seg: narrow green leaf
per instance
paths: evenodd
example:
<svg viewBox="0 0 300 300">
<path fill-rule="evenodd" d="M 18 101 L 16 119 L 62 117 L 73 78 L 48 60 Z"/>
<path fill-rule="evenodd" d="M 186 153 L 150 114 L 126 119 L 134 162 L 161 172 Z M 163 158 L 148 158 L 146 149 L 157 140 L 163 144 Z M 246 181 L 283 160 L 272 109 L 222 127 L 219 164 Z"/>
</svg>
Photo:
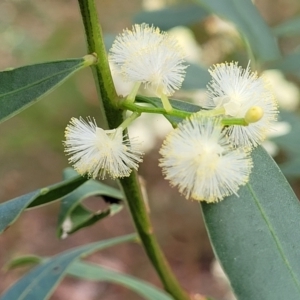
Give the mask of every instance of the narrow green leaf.
<svg viewBox="0 0 300 300">
<path fill-rule="evenodd" d="M 24 109 L 33 104 L 43 95 L 49 92 L 76 72 L 85 67 L 95 63 L 96 59 L 93 55 L 88 55 L 82 58 L 36 64 L 8 70 L 0 72 L 0 122 L 1 122 L 15 115 Z"/>
<path fill-rule="evenodd" d="M 300 116 L 298 115 L 294 112 L 287 111 L 285 110 L 281 110 L 279 115 L 280 117 L 280 121 L 288 122 L 289 123 L 291 127 L 290 132 L 287 133 L 287 134 L 276 137 L 275 136 L 272 140 L 282 148 L 287 151 L 289 155 L 300 157 L 300 134 L 299 136 L 300 128 Z"/>
<path fill-rule="evenodd" d="M 253 4 L 251 0 L 196 0 L 202 7 L 235 24 L 237 29 L 250 46 L 256 58 L 261 61 L 271 61 L 280 58 L 280 51 L 277 42 L 270 29 L 262 18 L 255 6 Z"/>
<path fill-rule="evenodd" d="M 296 300 L 300 299 L 300 266 L 299 262 L 300 228 L 300 204 L 291 188 L 274 161 L 261 147 L 253 151 L 254 166 L 249 183 L 238 191 L 239 197 L 233 196 L 229 197 L 217 204 L 201 204 L 208 232 L 215 252 L 228 276 L 237 298 L 244 300 L 262 299 L 267 300 L 281 299 Z"/>
<path fill-rule="evenodd" d="M 151 300 L 172 300 L 173 298 L 163 291 L 160 290 L 149 283 L 146 282 L 128 275 L 123 274 L 116 271 L 110 270 L 95 264 L 88 263 L 80 261 L 76 261 L 69 267 L 67 272 L 71 275 L 80 278 L 88 280 L 99 281 L 106 281 L 122 285 L 134 291 L 146 299 Z"/>
<path fill-rule="evenodd" d="M 300 35 L 300 18 L 298 15 L 298 17 L 291 19 L 280 24 L 272 28 L 275 35 L 280 37 L 283 36 L 289 36 Z"/>
<path fill-rule="evenodd" d="M 290 124 L 291 128 L 287 134 L 275 137 L 271 139 L 274 142 L 283 150 L 286 158 L 285 162 L 280 164 L 280 167 L 285 176 L 292 177 L 296 177 L 300 176 L 300 134 L 299 136 L 300 128 L 300 116 L 294 112 L 282 110 L 280 112 L 280 121 L 288 122 Z"/>
<path fill-rule="evenodd" d="M 121 210 L 124 206 L 120 202 L 123 198 L 122 192 L 116 189 L 97 181 L 90 179 L 74 191 L 61 200 L 61 206 L 58 221 L 58 228 L 57 235 L 60 237 L 65 237 L 69 234 L 73 233 L 84 227 L 90 226 L 102 219 L 108 216 L 112 216 Z M 108 196 L 112 200 L 108 208 L 104 210 L 95 212 L 89 210 L 82 205 L 83 200 L 92 196 Z M 73 169 L 69 168 L 64 171 L 64 179 L 72 179 L 77 173 Z M 67 221 L 67 228 L 64 227 Z"/>
<path fill-rule="evenodd" d="M 159 10 L 147 12 L 141 12 L 134 16 L 134 23 L 142 23 L 153 24 L 158 27 L 162 30 L 168 30 L 176 26 L 184 26 L 189 25 L 202 20 L 209 14 L 202 8 L 197 5 L 193 4 L 187 4 L 185 5 L 178 5 Z"/>
<path fill-rule="evenodd" d="M 209 75 L 208 69 L 196 64 L 190 63 L 189 62 L 189 66 L 186 70 L 186 75 L 185 80 L 184 80 L 182 85 L 182 89 L 188 90 L 195 89 L 206 89 L 206 87 L 211 78 L 210 73 Z"/>
<path fill-rule="evenodd" d="M 26 256 L 22 256 L 14 259 L 8 262 L 3 268 L 5 271 L 16 268 L 30 265 L 30 266 L 34 265 L 39 264 L 42 262 L 42 258 L 38 256 L 32 255 L 28 255 Z"/>
<path fill-rule="evenodd" d="M 42 264 L 32 270 L 11 287 L 2 295 L 1 300 L 42 300 L 50 299 L 49 298 L 56 287 L 63 278 L 67 271 L 67 269 L 78 257 L 86 256 L 94 252 L 122 243 L 132 241 L 137 238 L 135 234 L 130 234 L 132 235 L 123 236 L 86 245 L 64 252 L 47 260 Z"/>
<path fill-rule="evenodd" d="M 289 178 L 299 178 L 300 176 L 300 158 L 299 156 L 297 157 L 289 158 L 289 160 L 288 161 L 281 164 L 280 163 L 280 168 L 284 175 Z"/>
<path fill-rule="evenodd" d="M 58 199 L 68 194 L 81 185 L 88 179 L 79 175 L 75 177 L 58 183 L 35 191 L 0 204 L 0 234 L 18 218 L 22 212 L 27 208 L 33 207 L 49 203 Z"/>
<path fill-rule="evenodd" d="M 299 77 L 300 79 L 300 52 L 295 52 L 286 56 L 279 60 L 275 61 L 268 65 L 268 68 L 273 69 L 278 69 L 284 73 L 285 74 L 293 74 Z"/>
</svg>

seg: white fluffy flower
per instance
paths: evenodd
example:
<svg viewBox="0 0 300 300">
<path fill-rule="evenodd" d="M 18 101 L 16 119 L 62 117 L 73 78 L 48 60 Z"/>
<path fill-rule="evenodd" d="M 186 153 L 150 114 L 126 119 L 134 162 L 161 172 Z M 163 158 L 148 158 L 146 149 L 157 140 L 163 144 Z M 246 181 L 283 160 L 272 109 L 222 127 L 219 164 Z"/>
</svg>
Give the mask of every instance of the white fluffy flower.
<svg viewBox="0 0 300 300">
<path fill-rule="evenodd" d="M 248 180 L 252 165 L 252 160 L 246 151 L 231 148 L 227 138 L 222 129 L 220 118 L 210 118 L 201 116 L 198 114 L 193 114 L 190 119 L 186 119 L 174 130 L 166 138 L 160 151 L 162 157 L 160 162 L 165 178 L 169 180 L 173 186 L 177 186 L 179 190 L 185 197 L 210 203 L 219 201 L 232 194 L 236 194 L 240 186 L 245 184 Z"/>
<path fill-rule="evenodd" d="M 212 77 L 212 81 L 208 84 L 209 100 L 208 108 L 223 108 L 226 115 L 235 118 L 244 118 L 247 111 L 253 107 L 261 107 L 263 115 L 260 120 L 247 126 L 241 126 L 235 125 L 228 127 L 227 132 L 231 141 L 235 146 L 248 147 L 254 147 L 260 144 L 266 138 L 266 134 L 269 130 L 273 121 L 275 121 L 278 113 L 276 101 L 268 84 L 262 77 L 258 77 L 256 73 L 250 71 L 249 65 L 244 69 L 234 62 L 230 63 L 224 63 L 213 66 L 209 71 Z"/>
<path fill-rule="evenodd" d="M 119 67 L 119 71 L 127 81 L 141 82 L 154 89 L 158 96 L 162 94 L 169 96 L 173 94 L 175 90 L 179 89 L 184 79 L 186 66 L 184 64 L 184 55 L 182 50 L 178 43 L 174 38 L 154 27 L 146 24 L 137 24 L 132 26 L 132 30 L 127 29 L 120 35 L 116 39 L 110 51 L 110 60 Z"/>
<path fill-rule="evenodd" d="M 98 127 L 94 119 L 88 118 L 86 122 L 84 119 L 72 118 L 69 125 L 66 127 L 65 136 L 66 140 L 64 141 L 65 151 L 70 156 L 69 161 L 77 172 L 82 175 L 86 174 L 93 178 L 99 177 L 101 179 L 105 179 L 107 175 L 114 179 L 130 176 L 131 169 L 137 169 L 143 153 L 138 150 L 134 139 L 130 141 L 127 136 L 123 136 L 122 129 L 121 127 L 113 130 L 104 130 Z"/>
</svg>

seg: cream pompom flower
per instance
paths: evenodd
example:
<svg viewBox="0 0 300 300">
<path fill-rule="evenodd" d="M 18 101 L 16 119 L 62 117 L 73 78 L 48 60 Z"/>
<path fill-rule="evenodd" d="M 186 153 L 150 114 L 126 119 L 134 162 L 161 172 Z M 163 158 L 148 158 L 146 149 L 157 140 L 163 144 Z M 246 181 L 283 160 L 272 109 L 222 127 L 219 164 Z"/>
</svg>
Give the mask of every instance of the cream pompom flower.
<svg viewBox="0 0 300 300">
<path fill-rule="evenodd" d="M 220 118 L 209 118 L 196 113 L 178 125 L 178 127 L 167 136 L 160 151 L 161 155 L 160 164 L 166 179 L 170 181 L 171 185 L 178 187 L 180 192 L 187 198 L 208 202 L 208 203 L 221 201 L 224 197 L 237 193 L 239 186 L 244 185 L 248 180 L 252 165 L 252 161 L 247 151 L 240 149 L 232 149 L 227 137 L 224 133 Z"/>
<path fill-rule="evenodd" d="M 131 169 L 138 169 L 138 163 L 142 161 L 141 157 L 143 153 L 137 148 L 137 145 L 134 139 L 129 140 L 127 136 L 123 136 L 123 128 L 121 127 L 111 130 L 104 130 L 98 127 L 94 119 L 88 118 L 86 122 L 84 119 L 72 118 L 65 131 L 65 136 L 66 140 L 64 141 L 65 151 L 70 156 L 69 161 L 77 172 L 82 175 L 87 175 L 90 177 L 104 179 L 108 177 L 115 179 L 129 176 L 131 172 Z"/>
<path fill-rule="evenodd" d="M 118 68 L 125 80 L 137 83 L 144 83 L 155 91 L 158 96 L 165 95 L 170 96 L 181 87 L 185 74 L 186 65 L 184 65 L 184 56 L 183 51 L 178 42 L 172 37 L 165 32 L 161 32 L 158 28 L 144 24 L 137 24 L 133 25 L 132 30 L 127 29 L 120 35 L 116 38 L 110 51 L 110 59 Z"/>
<path fill-rule="evenodd" d="M 218 64 L 209 69 L 212 79 L 208 85 L 208 91 L 209 101 L 208 108 L 218 109 L 222 108 L 225 115 L 235 118 L 245 118 L 246 113 L 252 108 L 259 108 L 262 118 L 256 122 L 251 123 L 247 126 L 243 126 L 235 125 L 228 127 L 227 132 L 232 143 L 236 146 L 247 147 L 251 148 L 261 144 L 270 128 L 272 126 L 272 122 L 276 120 L 278 112 L 276 102 L 270 87 L 263 77 L 258 77 L 256 72 L 251 72 L 248 64 L 246 70 L 239 66 L 237 62 L 227 63 Z"/>
</svg>

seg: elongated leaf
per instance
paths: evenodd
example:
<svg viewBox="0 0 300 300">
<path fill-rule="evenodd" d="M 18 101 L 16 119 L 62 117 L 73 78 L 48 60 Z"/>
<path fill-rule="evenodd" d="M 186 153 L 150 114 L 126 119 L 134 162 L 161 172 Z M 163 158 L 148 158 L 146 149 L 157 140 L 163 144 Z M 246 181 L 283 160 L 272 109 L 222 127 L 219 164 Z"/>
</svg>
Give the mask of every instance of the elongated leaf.
<svg viewBox="0 0 300 300">
<path fill-rule="evenodd" d="M 286 157 L 286 161 L 280 165 L 280 167 L 285 176 L 292 177 L 300 177 L 300 134 L 299 136 L 300 128 L 300 116 L 294 112 L 282 110 L 280 112 L 280 121 L 288 122 L 291 126 L 291 130 L 287 134 L 278 136 L 271 139 L 284 151 Z"/>
<path fill-rule="evenodd" d="M 123 198 L 121 191 L 94 180 L 90 179 L 74 191 L 61 200 L 61 207 L 58 220 L 58 231 L 57 233 L 59 237 L 65 237 L 69 234 L 73 233 L 84 227 L 92 225 L 105 217 L 113 215 L 121 210 L 123 206 L 120 202 Z M 108 196 L 111 201 L 109 207 L 105 210 L 94 212 L 86 208 L 81 204 L 83 200 L 92 196 Z M 67 168 L 64 172 L 64 179 L 70 179 L 76 177 L 76 173 L 72 168 Z M 66 223 L 68 227 L 64 227 Z"/>
<path fill-rule="evenodd" d="M 21 213 L 27 208 L 42 205 L 56 200 L 66 195 L 84 183 L 88 179 L 79 175 L 75 177 L 58 183 L 35 191 L 0 204 L 0 233 L 1 233 L 18 218 Z"/>
<path fill-rule="evenodd" d="M 255 56 L 262 61 L 271 61 L 280 58 L 280 53 L 278 45 L 275 38 L 272 33 L 271 29 L 266 24 L 259 13 L 256 8 L 250 0 L 196 0 L 202 7 L 235 24 L 237 29 L 249 44 Z"/>
<path fill-rule="evenodd" d="M 184 82 L 183 80 L 182 88 L 187 90 L 196 89 L 205 89 L 207 85 L 211 78 L 211 77 L 207 69 L 202 66 L 195 64 L 189 63 L 189 67 L 186 70 L 186 76 Z"/>
<path fill-rule="evenodd" d="M 71 275 L 79 278 L 96 281 L 106 281 L 122 285 L 134 291 L 142 296 L 146 299 L 151 300 L 173 300 L 166 292 L 162 291 L 150 284 L 146 282 L 128 275 L 123 274 L 116 271 L 110 270 L 101 266 L 94 264 L 78 261 L 69 266 L 67 273 Z"/>
<path fill-rule="evenodd" d="M 33 255 L 26 255 L 28 256 L 24 256 L 18 257 L 10 261 L 5 265 L 3 269 L 7 271 L 12 269 L 25 266 L 29 266 L 36 265 L 42 263 L 43 259 L 41 257 Z"/>
<path fill-rule="evenodd" d="M 280 163 L 280 168 L 283 173 L 284 174 L 289 178 L 299 178 L 300 176 L 300 158 L 299 156 L 297 157 L 293 157 L 291 160 L 290 157 L 288 161 L 281 164 Z"/>
<path fill-rule="evenodd" d="M 281 70 L 283 73 L 288 74 L 293 74 L 299 77 L 300 77 L 300 52 L 294 52 L 296 53 L 292 53 L 286 56 L 280 60 L 273 62 L 269 65 L 269 68 L 272 68 Z"/>
<path fill-rule="evenodd" d="M 278 36 L 287 36 L 300 35 L 300 18 L 298 15 L 298 17 L 291 19 L 276 26 L 273 29 L 274 34 Z"/>
<path fill-rule="evenodd" d="M 132 241 L 137 238 L 135 234 L 119 237 L 90 244 L 67 251 L 52 258 L 32 270 L 4 293 L 0 299 L 3 300 L 44 300 L 48 299 L 55 288 L 63 278 L 66 273 L 67 269 L 74 261 L 80 257 L 88 255 L 96 251 L 116 245 L 125 242 Z"/>
<path fill-rule="evenodd" d="M 282 110 L 280 112 L 280 121 L 288 122 L 291 126 L 290 130 L 287 134 L 276 137 L 275 136 L 272 140 L 276 142 L 276 143 L 290 154 L 294 156 L 300 157 L 300 134 L 299 136 L 300 128 L 300 116 L 293 112 Z"/>
<path fill-rule="evenodd" d="M 173 6 L 163 9 L 154 11 L 146 12 L 141 12 L 134 16 L 134 23 L 144 23 L 153 24 L 158 27 L 162 30 L 168 30 L 176 26 L 180 26 L 189 25 L 202 20 L 209 14 L 202 8 L 197 5 L 193 4 L 188 4 L 184 5 Z"/>
<path fill-rule="evenodd" d="M 0 122 L 1 122 L 18 113 L 22 110 L 33 104 L 43 95 L 48 92 L 49 92 L 73 74 L 83 68 L 90 65 L 96 61 L 95 57 L 91 55 L 88 55 L 83 58 L 43 63 L 21 67 L 0 72 Z"/>
<path fill-rule="evenodd" d="M 248 184 L 239 190 L 239 198 L 235 196 L 228 197 L 220 203 L 214 204 L 201 204 L 207 228 L 214 250 L 230 280 L 232 286 L 238 299 L 245 300 L 261 299 L 266 300 L 282 299 L 295 300 L 300 299 L 300 266 L 299 262 L 300 228 L 300 205 L 295 195 L 273 159 L 261 148 L 257 148 L 253 153 L 254 167 Z"/>
</svg>

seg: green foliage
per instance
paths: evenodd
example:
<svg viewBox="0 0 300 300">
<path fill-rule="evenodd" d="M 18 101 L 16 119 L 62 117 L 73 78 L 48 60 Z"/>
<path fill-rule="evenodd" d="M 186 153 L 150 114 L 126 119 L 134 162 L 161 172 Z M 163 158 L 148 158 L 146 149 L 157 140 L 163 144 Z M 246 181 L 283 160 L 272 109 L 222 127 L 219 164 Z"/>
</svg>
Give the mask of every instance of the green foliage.
<svg viewBox="0 0 300 300">
<path fill-rule="evenodd" d="M 79 258 L 100 250 L 125 242 L 136 240 L 136 235 L 132 234 L 130 235 L 124 236 L 98 242 L 86 245 L 70 250 L 46 260 L 45 262 L 35 268 L 26 275 L 24 276 L 16 283 L 11 287 L 2 295 L 1 300 L 19 300 L 48 299 L 56 287 L 66 274 L 68 267 Z"/>
<path fill-rule="evenodd" d="M 232 196 L 217 204 L 202 204 L 203 213 L 211 241 L 216 254 L 230 280 L 231 284 L 238 299 L 245 300 L 262 299 L 266 300 L 281 299 L 297 300 L 300 296 L 300 275 L 298 246 L 300 242 L 299 233 L 300 228 L 299 224 L 300 206 L 298 200 L 276 164 L 262 148 L 257 148 L 253 153 L 254 167 L 248 184 L 239 190 L 239 197 Z"/>
<path fill-rule="evenodd" d="M 97 281 L 106 281 L 122 285 L 134 291 L 145 299 L 152 300 L 171 300 L 174 299 L 166 293 L 160 290 L 148 283 L 128 275 L 123 274 L 115 271 L 104 268 L 98 265 L 79 261 L 77 261 L 68 268 L 68 274 L 79 278 L 88 280 Z"/>
<path fill-rule="evenodd" d="M 169 101 L 174 109 L 191 112 L 196 112 L 202 109 L 201 107 L 192 103 L 186 102 L 188 101 L 183 101 L 175 99 L 170 99 Z M 163 107 L 161 100 L 159 98 L 151 97 L 137 96 L 136 101 L 139 103 L 147 103 L 152 105 L 155 107 Z M 165 115 L 166 119 L 174 126 L 178 123 L 182 121 L 182 118 L 171 116 Z"/>
<path fill-rule="evenodd" d="M 298 17 L 291 19 L 288 20 L 272 28 L 275 35 L 279 37 L 286 36 L 290 36 L 299 35 L 300 33 L 300 18 L 298 15 Z"/>
<path fill-rule="evenodd" d="M 37 256 L 33 255 L 27 255 L 29 256 L 24 256 L 18 257 L 8 262 L 4 267 L 4 268 L 6 271 L 12 269 L 25 266 L 30 266 L 38 264 L 42 262 L 43 260 L 43 259 Z"/>
<path fill-rule="evenodd" d="M 300 77 L 300 52 L 298 51 L 287 55 L 280 60 L 273 62 L 269 65 L 269 67 L 274 69 L 278 69 L 284 73 L 285 74 L 291 74 L 296 75 L 299 79 Z"/>
<path fill-rule="evenodd" d="M 156 26 L 165 31 L 177 26 L 187 26 L 200 21 L 207 17 L 208 14 L 206 10 L 197 5 L 193 4 L 187 4 L 183 5 L 178 5 L 169 7 L 161 10 L 146 12 L 141 12 L 133 18 L 134 23 L 145 23 L 152 24 Z"/>
<path fill-rule="evenodd" d="M 189 25 L 198 21 L 202 21 L 210 13 L 214 13 L 228 21 L 233 23 L 241 34 L 242 38 L 245 39 L 255 57 L 262 62 L 275 60 L 280 58 L 280 52 L 276 41 L 272 32 L 263 19 L 251 1 L 247 0 L 236 1 L 234 0 L 226 0 L 222 1 L 214 0 L 198 0 L 194 2 L 200 4 L 200 8 L 193 4 L 181 6 L 176 6 L 153 12 L 145 12 L 138 14 L 135 18 L 135 22 L 139 23 L 144 22 L 158 26 L 163 30 L 167 30 L 179 25 Z"/>
<path fill-rule="evenodd" d="M 73 233 L 84 227 L 89 226 L 108 216 L 111 216 L 119 212 L 123 207 L 121 201 L 123 197 L 122 193 L 118 190 L 97 181 L 90 179 L 73 192 L 66 196 L 61 201 L 61 205 L 58 220 L 58 229 L 57 234 L 60 238 L 64 232 L 63 227 L 64 221 L 70 222 L 72 227 L 66 232 L 69 234 Z M 82 205 L 83 200 L 92 196 L 106 196 L 109 200 L 109 207 L 105 210 L 94 212 L 91 211 Z M 69 168 L 64 171 L 64 178 L 67 180 L 74 178 L 77 173 L 73 169 Z"/>
<path fill-rule="evenodd" d="M 271 61 L 280 58 L 280 52 L 276 41 L 271 31 L 257 10 L 253 3 L 249 0 L 242 0 L 238 1 L 234 0 L 225 0 L 221 1 L 217 0 L 196 0 L 196 3 L 223 18 L 233 23 L 237 29 L 241 34 L 242 38 L 245 39 L 255 57 L 260 61 Z"/>
<path fill-rule="evenodd" d="M 206 68 L 197 64 L 189 63 L 189 65 L 186 71 L 186 76 L 184 82 L 183 80 L 182 88 L 186 90 L 200 89 L 204 89 L 207 85 L 211 78 Z"/>
<path fill-rule="evenodd" d="M 300 205 L 296 197 L 276 164 L 262 148 L 258 147 L 252 154 L 254 165 L 249 182 L 234 195 L 217 204 L 201 204 L 206 226 L 216 255 L 228 276 L 235 293 L 239 300 L 261 299 L 266 300 L 281 299 L 296 300 L 300 298 L 300 271 L 298 259 Z M 92 54 L 83 58 L 37 64 L 0 72 L 0 122 L 4 121 L 33 104 L 44 95 L 50 92 L 72 75 L 87 66 L 95 64 L 93 69 L 99 93 L 102 99 L 101 109 L 105 111 L 104 121 L 113 129 L 123 121 L 123 113 L 119 104 L 121 99 L 116 95 L 109 68 L 101 31 L 93 1 L 79 0 L 80 7 L 85 27 L 89 52 L 98 52 L 99 61 Z M 260 68 L 266 67 L 277 69 L 288 75 L 293 75 L 300 79 L 300 52 L 296 51 L 282 58 L 279 49 L 276 37 L 289 37 L 299 34 L 300 22 L 299 16 L 270 29 L 267 25 L 252 2 L 248 0 L 197 0 L 192 4 L 180 5 L 153 12 L 143 12 L 135 16 L 135 22 L 153 24 L 163 30 L 167 30 L 179 25 L 188 26 L 202 21 L 210 15 L 215 14 L 236 26 L 245 44 L 249 58 Z M 0 234 L 9 227 L 25 209 L 47 204 L 62 198 L 57 231 L 59 237 L 78 231 L 120 211 L 123 207 L 124 196 L 122 192 L 97 181 L 79 176 L 74 171 L 66 169 L 63 181 L 0 204 Z M 22 299 L 26 300 L 41 299 L 49 299 L 54 289 L 66 275 L 94 281 L 108 281 L 128 287 L 146 299 L 168 300 L 173 298 L 169 295 L 138 279 L 92 264 L 80 261 L 80 257 L 85 256 L 95 251 L 136 239 L 134 234 L 79 247 L 50 258 L 43 260 L 35 256 L 21 257 L 7 264 L 5 268 L 41 263 L 22 278 L 2 295 L 1 300 Z M 153 236 L 136 174 L 133 172 L 130 177 L 121 180 L 134 221 L 142 242 L 149 257 L 161 278 L 165 289 L 172 294 L 172 287 L 178 288 L 173 295 L 180 295 L 181 290 L 164 263 L 164 258 Z M 300 122 L 297 114 L 282 111 L 281 115 L 283 120 L 289 122 L 292 127 L 290 134 L 272 139 L 280 146 L 288 159 L 280 166 L 287 176 L 300 176 L 300 160 L 299 139 Z M 199 65 L 190 64 L 182 88 L 186 90 L 205 88 L 210 79 L 207 69 Z M 106 209 L 95 212 L 87 209 L 82 202 L 90 196 L 100 196 L 109 203 Z M 196 112 L 203 109 L 199 106 L 185 101 L 170 99 L 173 108 L 185 112 Z M 159 98 L 139 96 L 135 99 L 138 104 L 148 104 L 156 108 L 163 108 Z M 182 121 L 182 117 L 168 115 L 164 110 L 163 113 L 173 126 Z M 231 55 L 235 57 L 238 52 L 232 52 L 227 58 Z M 69 221 L 71 228 L 64 228 Z M 183 292 L 179 298 L 186 299 Z"/>
<path fill-rule="evenodd" d="M 152 285 L 142 280 L 136 278 L 129 275 L 105 268 L 99 265 L 85 262 L 78 259 L 71 263 L 67 269 L 67 275 L 71 276 L 85 280 L 94 281 L 104 281 L 119 284 L 134 291 L 141 296 L 146 299 L 153 300 L 172 300 L 172 298 L 166 293 L 158 289 Z M 23 256 L 12 260 L 6 265 L 6 269 L 9 269 L 26 266 L 31 266 L 34 264 L 41 264 L 46 262 L 47 260 L 37 256 Z"/>
<path fill-rule="evenodd" d="M 12 69 L 0 72 L 0 122 L 1 122 L 15 115 L 24 109 L 33 104 L 43 95 L 54 89 L 54 88 L 76 72 L 85 67 L 91 64 L 84 58 L 79 58 L 53 62 L 49 62 Z"/>
<path fill-rule="evenodd" d="M 280 164 L 280 167 L 285 176 L 292 177 L 300 177 L 300 134 L 299 136 L 300 128 L 300 120 L 299 116 L 295 113 L 289 111 L 281 110 L 280 115 L 280 120 L 289 123 L 291 127 L 291 131 L 284 135 L 279 136 L 272 139 L 284 152 L 285 157 L 286 155 L 286 160 Z"/>
<path fill-rule="evenodd" d="M 16 220 L 25 209 L 46 204 L 54 201 L 68 194 L 88 180 L 87 178 L 80 176 L 76 176 L 72 178 L 58 183 L 47 187 L 42 188 L 30 193 L 16 198 L 0 204 L 0 233 L 1 233 Z"/>
<path fill-rule="evenodd" d="M 291 127 L 291 129 L 289 133 L 285 135 L 280 136 L 273 138 L 273 142 L 274 141 L 281 147 L 291 155 L 296 156 L 300 156 L 300 148 L 298 147 L 300 142 L 300 137 L 299 133 L 300 129 L 300 119 L 298 115 L 296 113 L 284 110 L 280 110 L 280 121 L 283 121 L 289 123 Z"/>
</svg>

